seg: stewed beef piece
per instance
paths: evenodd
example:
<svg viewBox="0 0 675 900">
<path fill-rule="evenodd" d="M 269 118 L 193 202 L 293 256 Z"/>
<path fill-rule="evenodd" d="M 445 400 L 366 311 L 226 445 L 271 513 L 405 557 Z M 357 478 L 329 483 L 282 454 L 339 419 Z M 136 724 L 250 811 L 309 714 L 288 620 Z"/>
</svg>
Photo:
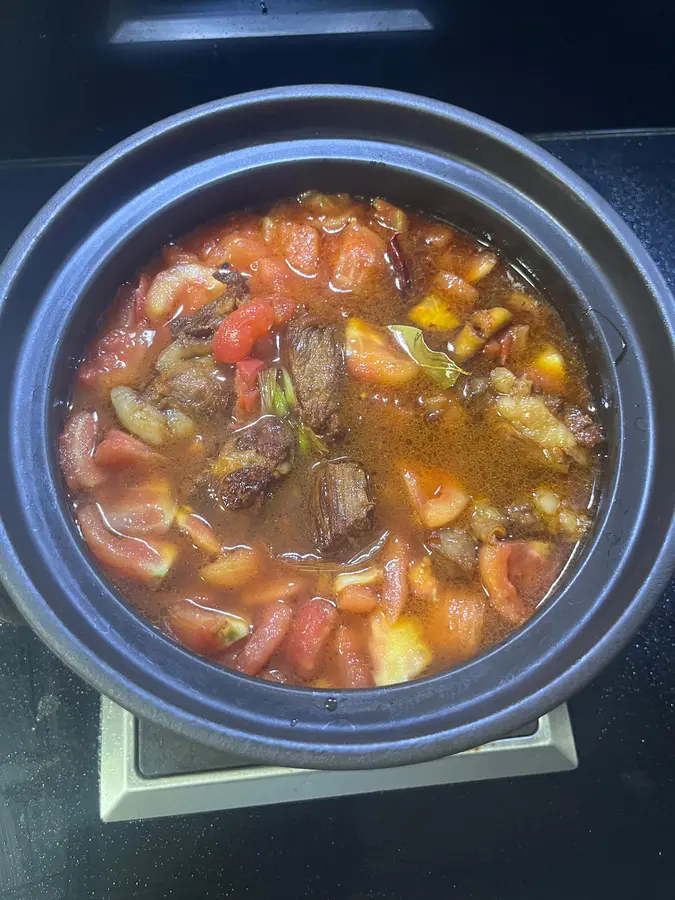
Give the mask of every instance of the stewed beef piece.
<svg viewBox="0 0 675 900">
<path fill-rule="evenodd" d="M 316 468 L 310 496 L 310 510 L 314 524 L 316 544 L 323 551 L 333 551 L 350 542 L 371 527 L 373 518 L 374 506 L 367 473 L 359 463 L 348 461 L 330 461 Z"/>
<path fill-rule="evenodd" d="M 252 424 L 233 433 L 223 446 L 212 468 L 210 489 L 224 508 L 237 509 L 249 507 L 269 493 L 277 481 L 291 471 L 295 436 L 288 425 L 276 417 L 267 415 Z"/>
<path fill-rule="evenodd" d="M 178 361 L 165 371 L 154 378 L 146 390 L 146 399 L 160 408 L 178 408 L 188 415 L 209 414 L 229 411 L 232 405 L 234 394 L 234 382 L 231 374 L 216 364 L 211 355 Z"/>
<path fill-rule="evenodd" d="M 343 370 L 343 349 L 338 328 L 330 325 L 300 325 L 288 327 L 286 349 L 289 370 L 294 383 L 302 420 L 318 435 L 330 438 L 335 437 L 339 430 L 337 410 L 338 411 Z"/>
</svg>

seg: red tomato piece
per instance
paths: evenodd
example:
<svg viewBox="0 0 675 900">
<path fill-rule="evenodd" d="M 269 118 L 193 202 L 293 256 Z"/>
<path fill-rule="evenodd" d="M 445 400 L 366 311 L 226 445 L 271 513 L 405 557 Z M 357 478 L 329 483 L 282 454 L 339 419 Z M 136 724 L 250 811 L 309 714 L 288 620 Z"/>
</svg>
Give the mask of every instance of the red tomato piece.
<svg viewBox="0 0 675 900">
<path fill-rule="evenodd" d="M 228 262 L 235 268 L 240 271 L 250 270 L 252 266 L 267 254 L 268 250 L 263 242 L 249 235 L 236 232 L 223 236 L 204 256 L 204 260 L 208 265 L 216 267 Z"/>
<path fill-rule="evenodd" d="M 279 245 L 288 264 L 295 270 L 305 276 L 314 276 L 318 269 L 320 244 L 319 233 L 315 228 L 308 224 L 292 222 L 280 222 L 277 229 Z"/>
<path fill-rule="evenodd" d="M 162 455 L 154 451 L 139 439 L 127 433 L 117 429 L 110 429 L 94 453 L 94 460 L 97 465 L 109 469 L 131 468 L 146 469 L 153 468 L 161 464 L 165 461 Z"/>
<path fill-rule="evenodd" d="M 92 411 L 82 411 L 73 415 L 67 420 L 60 438 L 60 465 L 68 486 L 74 490 L 86 490 L 94 488 L 103 483 L 108 476 L 97 464 L 94 454 L 98 431 L 96 414 Z"/>
<path fill-rule="evenodd" d="M 369 228 L 356 222 L 350 222 L 341 233 L 338 254 L 331 280 L 332 286 L 341 291 L 353 291 L 359 288 L 370 273 L 380 264 L 384 263 L 385 242 Z"/>
<path fill-rule="evenodd" d="M 257 339 L 267 334 L 275 323 L 274 305 L 268 300 L 253 300 L 229 314 L 220 325 L 215 335 L 213 343 L 213 350 L 216 361 L 223 363 L 236 363 L 242 360 L 250 354 Z"/>
<path fill-rule="evenodd" d="M 235 376 L 236 408 L 236 413 L 252 412 L 256 409 L 259 399 L 258 374 L 266 368 L 265 363 L 254 357 L 247 357 L 236 364 Z"/>
<path fill-rule="evenodd" d="M 480 649 L 484 625 L 486 605 L 485 597 L 479 589 L 454 585 L 445 591 L 437 602 L 430 604 L 427 611 L 426 626 L 427 637 L 431 645 L 452 654 L 456 661 L 464 661 L 475 655 Z"/>
<path fill-rule="evenodd" d="M 372 587 L 365 585 L 352 584 L 346 586 L 340 593 L 338 597 L 338 605 L 341 611 L 358 614 L 368 614 L 377 608 L 379 600 L 377 591 Z"/>
<path fill-rule="evenodd" d="M 297 278 L 288 267 L 282 256 L 266 256 L 260 260 L 252 273 L 249 283 L 251 293 L 255 296 L 270 294 L 284 294 L 289 292 L 292 281 Z"/>
<path fill-rule="evenodd" d="M 388 542 L 384 558 L 384 578 L 381 596 L 380 604 L 386 618 L 390 623 L 394 623 L 398 618 L 406 604 L 409 592 L 408 571 L 410 561 L 408 548 L 399 538 L 393 538 Z"/>
<path fill-rule="evenodd" d="M 293 616 L 293 611 L 291 607 L 283 603 L 273 602 L 264 608 L 255 626 L 253 631 L 236 660 L 236 669 L 244 674 L 256 675 L 265 667 L 275 653 L 281 646 L 289 630 Z"/>
<path fill-rule="evenodd" d="M 291 299 L 281 296 L 273 296 L 269 298 L 274 308 L 275 324 L 279 325 L 288 322 L 293 316 L 297 307 L 296 303 Z"/>
<path fill-rule="evenodd" d="M 213 656 L 224 651 L 228 647 L 230 626 L 230 617 L 221 610 L 210 608 L 205 598 L 178 600 L 167 610 L 166 623 L 172 636 L 188 649 L 200 655 Z"/>
<path fill-rule="evenodd" d="M 96 495 L 98 506 L 108 526 L 116 532 L 131 537 L 139 537 L 149 534 L 165 534 L 173 524 L 177 507 L 169 480 L 163 477 L 156 477 L 146 482 L 121 488 L 117 485 L 104 486 Z"/>
<path fill-rule="evenodd" d="M 191 511 L 190 507 L 181 507 L 176 514 L 176 523 L 181 532 L 188 536 L 195 547 L 210 555 L 218 555 L 221 550 L 221 542 L 216 533 L 205 519 Z"/>
<path fill-rule="evenodd" d="M 492 606 L 503 618 L 513 625 L 522 625 L 529 617 L 531 613 L 510 578 L 509 573 L 509 563 L 512 551 L 512 545 L 507 542 L 498 542 L 494 544 L 482 546 L 479 551 L 479 569 L 482 582 Z"/>
<path fill-rule="evenodd" d="M 100 512 L 96 506 L 90 505 L 79 510 L 77 514 L 78 523 L 86 544 L 98 561 L 112 569 L 120 576 L 147 583 L 166 577 L 178 554 L 176 546 L 165 541 L 118 536 L 107 527 Z"/>
<path fill-rule="evenodd" d="M 140 379 L 151 361 L 150 347 L 159 352 L 156 330 L 142 328 L 130 329 L 119 328 L 106 332 L 99 340 L 88 357 L 81 364 L 78 371 L 78 379 L 86 387 L 106 393 L 116 386 L 132 384 Z"/>
<path fill-rule="evenodd" d="M 305 603 L 296 613 L 287 643 L 287 655 L 300 678 L 309 679 L 315 674 L 321 661 L 321 656 L 329 636 L 337 621 L 337 610 L 333 604 L 321 598 L 313 598 Z"/>
<path fill-rule="evenodd" d="M 509 561 L 509 577 L 519 592 L 536 603 L 548 590 L 558 574 L 559 562 L 549 543 L 542 541 L 510 541 L 511 553 Z"/>
<path fill-rule="evenodd" d="M 352 630 L 346 624 L 339 624 L 337 631 L 338 668 L 340 672 L 342 685 L 346 688 L 366 688 L 375 686 L 371 668 L 359 651 L 358 641 Z"/>
</svg>

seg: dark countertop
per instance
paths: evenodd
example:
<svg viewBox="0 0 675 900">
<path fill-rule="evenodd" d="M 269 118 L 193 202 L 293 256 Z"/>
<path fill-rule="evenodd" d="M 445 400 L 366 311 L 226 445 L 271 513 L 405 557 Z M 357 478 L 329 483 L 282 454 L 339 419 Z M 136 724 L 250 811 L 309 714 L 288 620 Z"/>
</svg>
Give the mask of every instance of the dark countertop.
<svg viewBox="0 0 675 900">
<path fill-rule="evenodd" d="M 376 85 L 421 94 L 468 108 L 522 132 L 672 125 L 673 64 L 672 38 L 675 9 L 663 0 L 643 0 L 636 4 L 567 0 L 560 2 L 481 0 L 480 5 L 436 0 L 284 0 L 231 0 L 23 0 L 2 5 L 0 24 L 0 83 L 12 87 L 0 92 L 0 159 L 99 153 L 123 137 L 156 120 L 195 104 L 248 90 L 288 84 L 337 83 Z M 420 9 L 434 28 L 430 31 L 373 35 L 333 35 L 264 40 L 202 40 L 178 44 L 113 45 L 109 40 L 119 16 L 150 9 L 157 13 L 208 7 L 260 17 L 265 6 L 269 14 L 312 10 L 329 17 L 332 9 L 402 6 Z"/>
<path fill-rule="evenodd" d="M 570 704 L 580 763 L 576 772 L 414 790 L 141 822 L 101 825 L 97 808 L 97 695 L 62 666 L 27 628 L 0 624 L 0 894 L 1 900 L 63 900 L 147 898 L 311 898 L 315 900 L 372 900 L 376 898 L 532 898 L 594 900 L 598 897 L 633 898 L 649 892 L 665 895 L 675 874 L 672 846 L 675 799 L 675 580 L 664 594 L 656 611 L 627 649 Z M 675 274 L 672 239 L 675 222 L 675 131 L 541 138 L 541 143 L 584 177 L 616 207 L 649 249 L 674 290 Z M 0 255 L 44 199 L 78 168 L 75 162 L 0 165 Z"/>
</svg>

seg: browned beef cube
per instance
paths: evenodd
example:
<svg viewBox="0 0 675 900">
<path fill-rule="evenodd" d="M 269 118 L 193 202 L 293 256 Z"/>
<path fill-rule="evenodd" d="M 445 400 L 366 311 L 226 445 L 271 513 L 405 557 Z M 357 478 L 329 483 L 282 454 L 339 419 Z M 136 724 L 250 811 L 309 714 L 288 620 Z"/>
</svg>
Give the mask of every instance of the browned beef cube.
<svg viewBox="0 0 675 900">
<path fill-rule="evenodd" d="M 343 369 L 343 351 L 338 329 L 333 326 L 309 325 L 289 326 L 287 333 L 287 348 L 288 366 L 295 388 L 302 420 L 318 435 L 332 437 L 338 432 L 338 410 Z"/>
<path fill-rule="evenodd" d="M 371 527 L 374 509 L 367 473 L 359 463 L 347 461 L 327 462 L 316 469 L 310 497 L 310 511 L 313 519 L 317 546 L 323 551 L 333 551 L 350 542 L 359 535 Z"/>
</svg>

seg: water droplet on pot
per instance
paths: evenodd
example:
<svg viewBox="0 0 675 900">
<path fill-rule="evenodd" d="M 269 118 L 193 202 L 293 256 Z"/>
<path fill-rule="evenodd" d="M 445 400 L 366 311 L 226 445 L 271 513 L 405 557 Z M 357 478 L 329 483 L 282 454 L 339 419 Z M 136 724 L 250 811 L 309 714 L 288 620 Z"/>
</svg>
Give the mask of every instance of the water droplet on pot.
<svg viewBox="0 0 675 900">
<path fill-rule="evenodd" d="M 642 417 L 638 417 L 635 421 L 635 427 L 639 430 L 643 432 L 648 432 L 648 425 L 646 420 Z"/>
<path fill-rule="evenodd" d="M 330 712 L 336 711 L 337 707 L 337 699 L 333 698 L 328 698 L 325 702 L 325 709 Z"/>
<path fill-rule="evenodd" d="M 295 727 L 298 723 L 299 719 L 295 718 L 290 721 L 290 723 L 291 727 Z"/>
</svg>

